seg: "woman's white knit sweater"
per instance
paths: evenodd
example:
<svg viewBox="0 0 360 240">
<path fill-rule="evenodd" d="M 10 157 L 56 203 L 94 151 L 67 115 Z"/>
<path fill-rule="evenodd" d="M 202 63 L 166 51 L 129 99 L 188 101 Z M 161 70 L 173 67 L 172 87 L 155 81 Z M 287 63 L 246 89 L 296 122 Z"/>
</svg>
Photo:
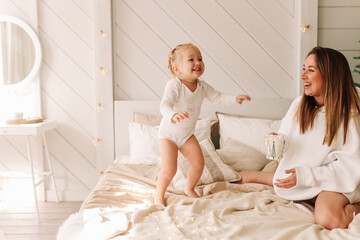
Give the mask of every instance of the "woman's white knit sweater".
<svg viewBox="0 0 360 240">
<path fill-rule="evenodd" d="M 323 190 L 344 193 L 349 193 L 354 192 L 360 182 L 360 138 L 359 131 L 355 125 L 354 119 L 350 119 L 347 135 L 346 144 L 343 146 L 343 129 L 342 127 L 337 137 L 330 146 L 323 144 L 325 129 L 325 110 L 323 106 L 318 113 L 315 118 L 313 127 L 305 132 L 305 134 L 300 134 L 299 125 L 294 118 L 297 108 L 300 102 L 301 96 L 294 100 L 282 122 L 279 132 L 286 135 L 288 142 L 284 157 L 279 161 L 279 165 L 274 175 L 273 182 L 277 179 L 282 179 L 290 176 L 283 171 L 293 168 L 296 169 L 297 182 L 296 186 L 289 188 L 279 188 L 274 186 L 275 192 L 281 197 L 291 200 L 303 200 L 310 199 L 316 196 Z"/>
</svg>

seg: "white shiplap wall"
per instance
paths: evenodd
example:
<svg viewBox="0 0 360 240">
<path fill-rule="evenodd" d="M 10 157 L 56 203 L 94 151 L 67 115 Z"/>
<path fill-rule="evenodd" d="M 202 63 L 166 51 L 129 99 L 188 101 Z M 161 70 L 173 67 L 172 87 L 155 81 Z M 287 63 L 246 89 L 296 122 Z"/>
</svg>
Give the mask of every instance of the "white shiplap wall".
<svg viewBox="0 0 360 240">
<path fill-rule="evenodd" d="M 96 137 L 96 118 L 94 68 L 93 2 L 84 0 L 40 0 L 39 5 L 39 20 L 40 30 L 39 35 L 44 48 L 44 57 L 41 78 L 43 113 L 47 118 L 56 119 L 59 123 L 59 127 L 48 135 L 51 156 L 55 163 L 55 174 L 59 188 L 63 191 L 63 199 L 83 199 L 97 181 L 96 169 L 95 148 L 93 141 Z"/>
<path fill-rule="evenodd" d="M 318 41 L 319 45 L 336 49 L 342 52 L 349 62 L 351 70 L 355 69 L 355 65 L 360 65 L 360 60 L 355 60 L 353 56 L 360 56 L 360 0 L 319 0 L 319 20 Z M 356 73 L 353 73 L 354 81 L 360 83 L 360 74 Z"/>
<path fill-rule="evenodd" d="M 142 0 L 113 0 L 113 4 L 114 94 L 117 99 L 132 99 L 136 100 L 157 99 L 161 97 L 165 83 L 170 76 L 166 68 L 167 56 L 171 48 L 182 42 L 192 42 L 199 46 L 204 56 L 206 67 L 204 79 L 220 90 L 232 93 L 245 93 L 257 98 L 265 97 L 290 98 L 296 94 L 293 60 L 294 38 L 290 25 L 294 22 L 296 0 L 210 0 L 173 1 L 161 0 L 156 1 Z M 24 17 L 25 20 L 38 22 L 40 39 L 44 50 L 44 57 L 41 72 L 41 91 L 43 116 L 59 121 L 58 129 L 49 133 L 48 138 L 51 158 L 54 164 L 55 176 L 63 200 L 82 200 L 94 186 L 98 177 L 96 159 L 96 148 L 92 142 L 97 137 L 96 107 L 97 103 L 95 73 L 98 68 L 95 64 L 94 2 L 103 0 L 38 0 L 37 16 L 27 13 L 29 0 L 1 0 L 1 12 Z M 0 170 L 23 170 L 27 168 L 25 141 L 20 138 L 0 137 Z M 321 19 L 326 15 L 324 4 L 343 4 L 333 14 L 358 1 L 320 1 L 319 16 L 319 43 L 326 30 Z M 347 24 L 335 27 L 345 32 L 345 40 L 353 38 L 359 28 L 347 29 Z M 349 53 L 356 54 L 359 48 L 355 41 Z M 326 39 L 337 39 L 337 35 L 330 35 Z M 54 199 L 52 192 L 48 192 L 49 200 Z M 352 9 L 347 14 L 357 15 Z M 282 17 L 288 21 L 281 21 Z"/>
<path fill-rule="evenodd" d="M 167 67 L 167 57 L 170 50 L 180 43 L 190 42 L 196 44 L 201 50 L 206 67 L 203 78 L 217 89 L 235 94 L 247 94 L 254 98 L 270 97 L 277 98 L 294 98 L 296 91 L 294 81 L 295 21 L 295 1 L 267 0 L 240 1 L 234 0 L 210 1 L 206 0 L 188 1 L 168 1 L 164 0 L 150 1 L 136 0 L 122 1 L 114 0 L 113 5 L 114 64 L 115 98 L 119 100 L 151 100 L 161 98 L 165 83 L 170 77 Z"/>
</svg>

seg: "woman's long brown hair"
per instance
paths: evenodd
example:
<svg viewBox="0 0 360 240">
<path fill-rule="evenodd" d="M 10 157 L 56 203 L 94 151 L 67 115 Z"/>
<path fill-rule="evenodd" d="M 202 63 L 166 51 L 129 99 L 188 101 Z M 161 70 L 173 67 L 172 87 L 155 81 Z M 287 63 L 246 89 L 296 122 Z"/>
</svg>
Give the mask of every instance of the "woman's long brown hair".
<svg viewBox="0 0 360 240">
<path fill-rule="evenodd" d="M 354 113 L 357 117 L 360 111 L 360 100 L 353 80 L 348 62 L 343 54 L 333 49 L 320 47 L 315 47 L 309 52 L 308 56 L 315 55 L 318 68 L 322 77 L 324 85 L 324 102 L 326 121 L 326 126 L 323 144 L 330 146 L 333 141 L 337 139 L 342 123 L 344 131 L 343 142 L 345 145 L 349 122 Z M 295 116 L 300 126 L 300 133 L 304 134 L 308 129 L 313 127 L 315 117 L 320 108 L 318 107 L 314 97 L 305 95 L 304 92 Z M 358 119 L 356 116 L 355 121 L 358 126 Z"/>
</svg>

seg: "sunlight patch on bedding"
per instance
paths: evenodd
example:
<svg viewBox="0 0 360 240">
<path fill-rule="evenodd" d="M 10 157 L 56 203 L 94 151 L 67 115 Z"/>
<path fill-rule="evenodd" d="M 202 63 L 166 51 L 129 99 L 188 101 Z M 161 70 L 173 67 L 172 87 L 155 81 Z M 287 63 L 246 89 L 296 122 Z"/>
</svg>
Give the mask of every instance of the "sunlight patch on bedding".
<svg viewBox="0 0 360 240">
<path fill-rule="evenodd" d="M 129 222 L 123 208 L 122 209 L 118 208 L 95 208 L 93 209 L 84 210 L 83 215 L 84 225 L 84 229 L 82 239 L 98 239 L 98 240 L 111 238 L 113 236 L 124 233 L 126 230 L 127 232 Z"/>
<path fill-rule="evenodd" d="M 135 182 L 123 179 L 122 182 L 125 183 L 125 184 L 121 186 L 122 189 L 129 190 L 133 190 L 140 193 L 145 193 L 150 194 L 154 193 L 154 190 L 148 188 L 144 188 L 144 186 L 136 183 Z"/>
</svg>

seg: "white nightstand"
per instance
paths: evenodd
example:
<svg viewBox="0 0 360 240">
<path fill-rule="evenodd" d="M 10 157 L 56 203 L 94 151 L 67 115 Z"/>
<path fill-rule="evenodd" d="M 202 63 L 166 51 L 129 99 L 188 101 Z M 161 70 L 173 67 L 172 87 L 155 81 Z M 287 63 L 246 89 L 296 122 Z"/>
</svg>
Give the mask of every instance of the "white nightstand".
<svg viewBox="0 0 360 240">
<path fill-rule="evenodd" d="M 53 175 L 53 171 L 49 155 L 45 134 L 47 131 L 55 129 L 57 126 L 57 122 L 54 120 L 45 120 L 39 123 L 19 124 L 0 124 L 0 135 L 11 135 L 26 136 L 27 140 L 27 153 L 30 166 L 31 175 L 34 193 L 37 217 L 38 223 L 40 220 L 38 203 L 38 199 L 36 191 L 36 187 L 45 181 L 50 176 L 56 195 L 56 199 L 59 203 L 59 199 L 57 189 Z M 42 142 L 37 144 L 43 144 L 45 151 L 45 155 L 47 162 L 49 170 L 48 172 L 34 172 L 34 167 L 30 145 L 30 137 L 32 136 L 36 138 L 40 135 Z M 35 175 L 39 175 L 43 176 L 41 180 L 35 183 Z M 12 175 L 0 174 L 0 177 L 4 177 L 8 178 Z"/>
</svg>

